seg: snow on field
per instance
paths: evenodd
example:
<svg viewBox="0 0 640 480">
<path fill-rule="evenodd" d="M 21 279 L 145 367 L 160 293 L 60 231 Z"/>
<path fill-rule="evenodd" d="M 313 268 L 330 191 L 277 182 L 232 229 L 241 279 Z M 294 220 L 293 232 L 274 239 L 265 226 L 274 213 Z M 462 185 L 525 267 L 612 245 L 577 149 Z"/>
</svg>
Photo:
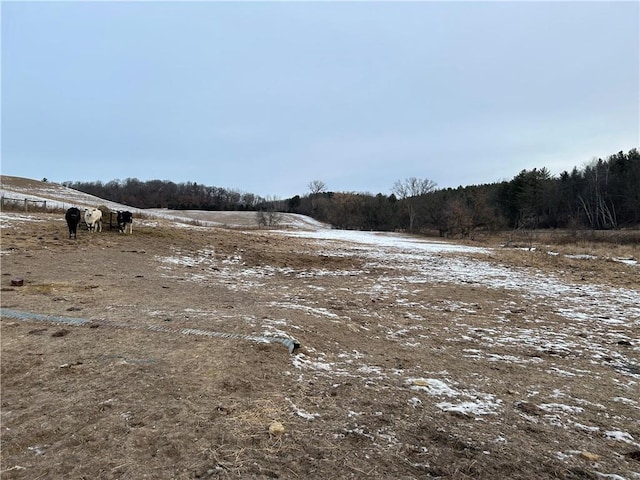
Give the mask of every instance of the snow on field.
<svg viewBox="0 0 640 480">
<path fill-rule="evenodd" d="M 352 286 L 350 293 L 354 296 L 392 297 L 396 304 L 411 312 L 403 317 L 414 321 L 414 326 L 385 324 L 387 340 L 415 348 L 421 345 L 423 325 L 421 312 L 435 307 L 411 301 L 412 292 L 433 284 L 460 284 L 513 292 L 529 306 L 523 311 L 519 304 L 506 304 L 501 311 L 488 312 L 494 318 L 493 325 L 478 333 L 472 321 L 476 311 L 472 305 L 461 302 L 449 302 L 445 308 L 459 317 L 447 330 L 447 341 L 477 341 L 479 347 L 462 350 L 465 358 L 523 365 L 543 363 L 540 357 L 495 353 L 495 349 L 508 348 L 559 355 L 576 355 L 600 362 L 606 359 L 616 371 L 629 379 L 629 390 L 637 388 L 640 373 L 629 356 L 606 345 L 603 339 L 627 339 L 633 342 L 639 340 L 629 336 L 633 326 L 640 327 L 640 290 L 616 288 L 601 284 L 573 284 L 555 276 L 524 268 L 507 268 L 482 259 L 478 254 L 489 254 L 491 250 L 412 238 L 404 235 L 319 229 L 314 231 L 286 231 L 279 234 L 308 238 L 316 242 L 324 254 L 336 256 L 357 256 L 365 259 L 369 268 L 385 266 L 385 273 L 361 291 Z M 197 282 L 217 281 L 228 277 L 230 290 L 245 291 L 264 287 L 267 277 L 275 275 L 286 275 L 310 281 L 314 278 L 344 274 L 323 270 L 297 271 L 266 266 L 237 269 L 242 263 L 241 255 L 217 261 L 212 251 L 203 250 L 195 253 L 176 252 L 173 256 L 156 259 L 169 271 L 172 265 L 198 265 L 208 267 L 186 276 Z M 370 365 L 356 352 L 323 353 L 308 345 L 307 352 L 291 358 L 295 369 L 307 375 L 340 378 L 357 376 L 374 385 L 381 380 L 401 377 L 403 372 Z M 406 379 L 412 387 L 443 398 L 437 405 L 442 410 L 474 416 L 491 415 L 501 411 L 503 401 L 475 388 L 456 388 L 445 372 L 440 378 L 427 378 L 423 389 L 418 380 Z M 318 307 L 298 294 L 294 301 L 274 300 L 268 305 L 282 311 L 300 312 L 329 322 L 347 324 L 351 322 L 349 315 Z M 590 371 L 550 365 L 546 370 L 550 375 L 567 378 L 592 375 Z M 580 413 L 580 406 L 549 403 L 539 407 L 553 415 L 574 415 Z M 554 311 L 554 315 L 563 322 L 563 329 L 550 328 L 544 315 L 538 314 L 538 304 Z M 301 330 L 300 326 L 282 318 L 277 328 L 283 332 Z M 526 325 L 512 325 L 506 317 L 520 311 Z M 274 327 L 263 324 L 265 335 Z M 310 288 L 310 291 L 322 291 L 321 287 Z M 216 272 L 208 277 L 207 271 Z M 369 314 L 361 311 L 361 317 Z"/>
<path fill-rule="evenodd" d="M 312 239 L 327 245 L 326 241 L 339 242 L 342 250 L 350 250 L 352 254 L 368 258 L 372 266 L 393 261 L 399 275 L 379 278 L 380 283 L 392 285 L 407 284 L 417 285 L 432 282 L 460 283 L 498 289 L 514 290 L 522 292 L 534 302 L 541 300 L 557 303 L 557 313 L 572 320 L 585 321 L 597 319 L 599 323 L 612 325 L 633 323 L 640 326 L 640 290 L 625 289 L 592 284 L 571 284 L 561 278 L 523 268 L 509 268 L 462 255 L 445 257 L 440 254 L 490 253 L 490 249 L 413 238 L 399 234 L 363 232 L 324 229 L 313 231 L 302 231 L 286 232 L 287 235 Z"/>
<path fill-rule="evenodd" d="M 46 202 L 47 209 L 65 209 L 74 206 L 82 209 L 104 205 L 113 211 L 124 210 L 131 211 L 134 215 L 170 221 L 179 222 L 176 226 L 184 227 L 197 226 L 213 227 L 228 226 L 256 227 L 257 223 L 255 212 L 216 211 L 215 212 L 186 210 L 152 209 L 141 209 L 99 198 L 58 184 L 48 183 L 42 183 L 37 189 L 9 184 L 0 186 L 0 196 L 7 200 L 11 200 L 21 204 L 26 200 L 30 202 Z M 325 224 L 303 215 L 287 213 L 281 214 L 279 228 L 310 229 L 328 228 Z M 4 218 L 2 226 L 6 226 L 8 220 Z"/>
<path fill-rule="evenodd" d="M 317 229 L 312 231 L 299 231 L 287 232 L 286 234 L 292 236 L 327 241 L 335 241 L 343 243 L 347 243 L 360 244 L 364 246 L 371 246 L 387 248 L 403 249 L 417 253 L 487 253 L 489 250 L 483 248 L 471 247 L 444 242 L 440 242 L 418 238 L 396 233 L 380 232 L 366 232 L 349 230 L 327 229 Z M 362 247 L 366 249 L 371 249 L 366 247 Z"/>
<path fill-rule="evenodd" d="M 13 186 L 4 186 L 0 187 L 0 195 L 8 200 L 13 200 L 17 202 L 22 202 L 26 199 L 30 202 L 42 202 L 46 201 L 47 208 L 56 209 L 66 209 L 73 206 L 80 208 L 96 207 L 103 204 L 113 210 L 122 210 L 126 209 L 136 213 L 142 210 L 109 201 L 57 184 L 50 184 L 46 187 L 41 187 L 37 190 Z"/>
<path fill-rule="evenodd" d="M 620 353 L 601 347 L 599 339 L 608 337 L 616 327 L 640 326 L 640 290 L 611 287 L 603 284 L 572 284 L 558 277 L 523 268 L 509 268 L 463 254 L 490 253 L 487 249 L 420 240 L 400 235 L 320 229 L 315 231 L 288 231 L 281 234 L 315 239 L 326 254 L 341 256 L 351 255 L 366 258 L 369 267 L 392 266 L 389 273 L 379 276 L 374 284 L 361 291 L 354 291 L 353 295 L 392 295 L 396 303 L 411 310 L 411 316 L 419 323 L 421 310 L 435 307 L 416 304 L 411 299 L 411 291 L 436 283 L 473 285 L 517 293 L 528 305 L 523 315 L 528 326 L 512 327 L 506 319 L 508 315 L 522 308 L 517 305 L 505 305 L 503 311 L 497 313 L 495 326 L 481 335 L 485 348 L 464 351 L 469 358 L 484 358 L 494 362 L 517 363 L 532 363 L 537 359 L 495 354 L 487 350 L 497 346 L 523 347 L 541 352 L 552 351 L 562 354 L 582 352 L 596 360 L 607 357 L 623 374 L 636 378 L 640 376 L 632 367 L 632 361 Z M 316 277 L 345 275 L 343 271 L 294 271 L 288 268 L 259 267 L 243 268 L 239 274 L 235 269 L 243 260 L 238 256 L 218 261 L 209 249 L 193 253 L 175 251 L 175 255 L 158 259 L 169 272 L 172 265 L 200 265 L 208 267 L 201 271 L 215 271 L 215 281 L 227 277 L 234 280 L 229 287 L 241 291 L 262 287 L 266 278 L 275 275 L 294 275 L 302 280 Z M 275 301 L 270 304 L 283 310 L 302 311 L 314 316 L 332 321 L 350 321 L 347 317 L 299 300 L 294 303 Z M 446 309 L 460 313 L 461 319 L 452 329 L 462 339 L 478 335 L 466 319 L 475 313 L 473 306 L 451 302 Z M 551 307 L 555 315 L 566 320 L 562 331 L 549 329 L 538 315 L 538 305 L 543 305 L 547 310 Z M 407 329 L 389 327 L 388 334 L 389 339 L 402 340 L 408 333 Z M 208 280 L 206 273 L 189 273 L 187 277 L 200 282 Z M 549 369 L 557 375 L 578 376 L 581 372 Z M 616 339 L 628 339 L 623 332 L 617 332 Z M 414 338 L 413 345 L 419 346 L 420 335 Z M 348 271 L 349 275 L 358 275 L 358 271 Z"/>
<path fill-rule="evenodd" d="M 179 211 L 166 209 L 147 209 L 143 211 L 148 215 L 183 222 L 186 220 L 193 222 L 199 225 L 218 227 L 230 226 L 253 227 L 257 226 L 256 212 L 236 211 L 213 211 L 183 210 Z M 295 229 L 321 229 L 328 228 L 326 225 L 307 216 L 290 213 L 280 213 L 280 221 L 276 226 Z"/>
<path fill-rule="evenodd" d="M 459 350 L 463 358 L 500 365 L 534 367 L 563 382 L 586 377 L 593 379 L 594 372 L 567 364 L 560 367 L 551 361 L 543 360 L 542 355 L 588 359 L 593 365 L 605 363 L 617 374 L 618 391 L 610 401 L 639 412 L 640 367 L 634 361 L 640 348 L 640 288 L 619 288 L 599 283 L 572 283 L 558 274 L 543 273 L 531 268 L 508 267 L 491 262 L 491 249 L 425 240 L 399 234 L 334 230 L 301 218 L 297 230 L 281 230 L 274 233 L 308 239 L 324 254 L 336 257 L 357 257 L 364 260 L 366 270 L 383 272 L 368 283 L 349 283 L 349 293 L 355 298 L 378 298 L 391 302 L 404 311 L 403 324 L 382 323 L 373 311 L 360 311 L 359 317 L 370 316 L 371 326 L 355 325 L 347 311 L 336 312 L 316 305 L 302 294 L 280 297 L 265 306 L 284 312 L 279 319 L 251 319 L 262 335 L 294 335 L 303 329 L 286 312 L 300 312 L 318 319 L 350 326 L 355 332 L 368 334 L 367 328 L 382 330 L 386 341 L 401 343 L 404 348 L 420 348 L 426 337 L 424 319 L 435 310 L 446 311 L 454 321 L 440 333 L 443 345 L 466 342 L 469 347 Z M 321 351 L 314 345 L 305 345 L 305 352 L 292 355 L 290 375 L 297 374 L 299 379 L 328 378 L 337 386 L 354 378 L 361 379 L 368 388 L 394 384 L 411 392 L 406 405 L 418 409 L 432 396 L 438 409 L 486 421 L 505 411 L 504 400 L 484 389 L 488 379 L 479 377 L 473 384 L 462 384 L 448 372 L 425 369 L 420 373 L 371 364 L 366 355 L 356 351 Z M 231 290 L 242 292 L 263 288 L 270 277 L 277 275 L 294 276 L 301 292 L 325 293 L 322 286 L 312 284 L 313 279 L 343 275 L 358 276 L 358 271 L 298 270 L 268 266 L 245 267 L 240 254 L 220 259 L 211 248 L 194 252 L 175 249 L 172 255 L 153 258 L 165 275 L 189 279 L 195 282 L 225 282 Z M 579 421 L 586 408 L 602 411 L 608 419 L 607 406 L 592 403 L 559 388 L 538 405 L 541 420 L 559 428 L 568 428 L 638 447 L 638 439 L 615 426 L 606 429 Z M 479 313 L 474 305 L 460 300 L 451 300 L 438 305 L 426 305 L 415 301 L 414 294 L 433 285 L 461 285 L 504 292 L 505 303 L 491 310 L 482 312 L 484 324 L 479 330 L 473 322 Z M 17 222 L 38 220 L 26 214 L 2 213 L 0 219 L 2 229 Z M 382 431 L 367 433 L 373 440 L 389 444 L 397 441 L 391 428 Z M 295 414 L 313 421 L 320 416 L 290 402 Z M 174 217 L 172 212 L 153 211 L 157 218 L 185 222 L 185 217 Z M 543 398 L 533 385 L 524 395 L 529 399 Z M 199 266 L 198 273 L 173 271 L 184 266 Z M 569 458 L 576 453 L 569 450 L 558 453 L 558 458 Z M 622 340 L 630 346 L 627 350 L 613 348 Z M 214 221 L 224 225 L 232 216 Z M 540 356 L 524 355 L 519 352 L 538 352 Z M 510 316 L 516 314 L 520 320 L 512 324 Z M 495 352 L 507 349 L 515 351 L 507 354 Z M 349 412 L 350 417 L 357 418 L 361 413 Z M 499 442 L 509 441 L 499 436 Z"/>
<path fill-rule="evenodd" d="M 587 358 L 596 363 L 607 362 L 624 380 L 619 382 L 622 389 L 635 398 L 639 390 L 640 369 L 634 362 L 640 338 L 634 334 L 640 327 L 640 289 L 616 288 L 604 284 L 590 283 L 575 284 L 563 279 L 561 274 L 551 275 L 531 269 L 501 266 L 490 261 L 490 250 L 413 238 L 400 235 L 322 229 L 314 231 L 290 232 L 285 234 L 316 241 L 326 255 L 355 256 L 367 259 L 366 268 L 384 267 L 385 272 L 367 291 L 350 290 L 354 294 L 385 296 L 412 313 L 403 315 L 404 326 L 388 325 L 387 340 L 402 342 L 405 347 L 421 347 L 422 312 L 435 307 L 412 301 L 412 293 L 433 284 L 467 285 L 514 293 L 520 302 L 505 305 L 502 311 L 482 312 L 485 319 L 493 317 L 493 326 L 478 331 L 472 319 L 478 314 L 474 306 L 463 302 L 449 302 L 445 308 L 458 316 L 443 335 L 449 342 L 474 341 L 479 347 L 462 350 L 466 358 L 506 364 L 537 365 L 542 368 L 549 363 L 541 358 L 546 354 Z M 504 401 L 495 395 L 482 390 L 482 379 L 475 385 L 462 386 L 447 372 L 425 372 L 432 376 L 404 378 L 404 383 L 410 390 L 438 398 L 434 406 L 444 411 L 480 419 L 504 413 Z M 301 354 L 292 362 L 303 375 L 326 376 L 336 379 L 360 375 L 369 387 L 407 375 L 406 371 L 367 365 L 365 356 L 343 352 L 331 361 L 329 354 L 312 350 L 305 355 Z M 601 428 L 578 422 L 586 407 L 601 410 L 606 417 L 608 408 L 558 390 L 552 395 L 556 401 L 540 402 L 539 410 L 549 425 L 597 434 Z M 571 367 L 559 368 L 551 364 L 545 370 L 550 376 L 560 378 L 595 377 L 592 371 Z M 610 429 L 603 434 L 608 438 L 638 446 L 636 439 L 626 432 Z M 501 348 L 527 352 L 539 352 L 539 356 L 527 356 L 496 354 Z M 615 397 L 610 401 L 623 403 L 640 411 L 638 401 L 625 397 Z M 421 408 L 426 399 L 414 395 L 406 403 L 414 408 Z M 611 346 L 623 340 L 632 345 L 629 355 Z M 525 325 L 512 325 L 507 317 L 515 312 L 524 319 Z M 547 313 L 550 307 L 562 328 L 551 327 Z M 530 390 L 527 395 L 533 398 L 543 398 L 537 390 Z M 415 325 L 407 327 L 407 319 L 415 321 Z M 540 304 L 545 307 L 545 313 L 538 313 Z"/>
</svg>

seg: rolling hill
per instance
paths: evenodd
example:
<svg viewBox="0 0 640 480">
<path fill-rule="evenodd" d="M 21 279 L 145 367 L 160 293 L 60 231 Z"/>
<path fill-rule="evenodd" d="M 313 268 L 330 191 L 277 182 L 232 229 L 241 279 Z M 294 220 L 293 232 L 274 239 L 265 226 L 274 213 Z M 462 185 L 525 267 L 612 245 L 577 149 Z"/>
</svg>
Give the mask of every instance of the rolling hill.
<svg viewBox="0 0 640 480">
<path fill-rule="evenodd" d="M 171 210 L 167 209 L 142 209 L 110 201 L 66 187 L 60 184 L 13 176 L 0 175 L 0 194 L 5 200 L 16 201 L 24 201 L 36 203 L 46 202 L 47 208 L 58 209 L 66 209 L 72 206 L 83 208 L 94 207 L 103 205 L 112 210 L 128 210 L 137 215 L 153 218 L 162 218 L 180 222 L 193 223 L 194 221 L 204 226 L 231 226 L 246 227 L 257 226 L 256 212 L 224 211 Z M 329 228 L 328 226 L 303 215 L 287 213 L 281 213 L 278 228 L 288 228 L 310 230 Z"/>
</svg>

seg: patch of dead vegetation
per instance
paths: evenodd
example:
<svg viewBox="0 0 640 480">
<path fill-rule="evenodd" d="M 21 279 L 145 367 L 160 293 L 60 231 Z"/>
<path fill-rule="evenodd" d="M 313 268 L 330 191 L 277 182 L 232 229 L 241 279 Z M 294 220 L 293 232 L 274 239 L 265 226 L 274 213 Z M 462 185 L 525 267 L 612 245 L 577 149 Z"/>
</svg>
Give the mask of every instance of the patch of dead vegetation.
<svg viewBox="0 0 640 480">
<path fill-rule="evenodd" d="M 567 231 L 538 231 L 525 236 L 524 232 L 506 242 L 504 235 L 485 235 L 473 242 L 464 242 L 470 245 L 484 245 L 493 247 L 488 257 L 493 262 L 515 267 L 520 266 L 534 269 L 575 282 L 589 281 L 627 288 L 637 287 L 640 258 L 640 231 L 603 231 L 599 232 Z M 480 259 L 484 255 L 474 255 Z"/>
<path fill-rule="evenodd" d="M 77 241 L 67 240 L 63 220 L 44 215 L 45 222 L 18 222 L 2 230 L 2 250 L 13 247 L 2 259 L 2 287 L 14 276 L 25 277 L 25 286 L 2 292 L 2 308 L 96 320 L 81 327 L 1 318 L 1 470 L 3 479 L 64 478 L 361 478 L 596 479 L 601 473 L 630 477 L 640 469 L 632 454 L 638 448 L 605 432 L 622 432 L 639 442 L 637 376 L 631 368 L 640 364 L 637 335 L 633 324 L 609 323 L 592 315 L 576 320 L 561 314 L 557 298 L 530 297 L 524 289 L 488 288 L 481 284 L 429 279 L 429 271 L 415 258 L 398 268 L 398 259 L 382 259 L 374 266 L 347 247 L 323 245 L 266 232 L 176 227 L 169 222 L 136 226 L 133 235 L 80 233 Z M 542 271 L 585 285 L 625 285 L 631 289 L 634 270 L 616 263 L 562 259 L 539 252 L 497 249 L 477 259 L 512 267 L 520 272 Z M 289 333 L 304 346 L 292 357 L 282 346 L 174 333 L 189 327 L 249 335 Z M 197 258 L 208 251 L 207 262 L 164 263 L 161 259 L 178 255 Z M 461 406 L 485 402 L 492 407 L 482 415 Z M 447 267 L 448 254 L 429 259 L 432 269 Z M 473 266 L 474 255 L 464 254 L 465 265 Z M 173 333 L 143 328 L 170 326 Z M 584 295 L 582 302 L 608 301 Z M 101 318 L 122 326 L 111 329 Z"/>
</svg>

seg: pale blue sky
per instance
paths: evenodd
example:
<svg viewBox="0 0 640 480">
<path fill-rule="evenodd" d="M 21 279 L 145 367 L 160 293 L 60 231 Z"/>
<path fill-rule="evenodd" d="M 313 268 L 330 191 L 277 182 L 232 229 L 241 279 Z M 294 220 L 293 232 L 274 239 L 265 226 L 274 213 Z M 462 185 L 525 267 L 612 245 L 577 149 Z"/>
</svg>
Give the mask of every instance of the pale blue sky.
<svg viewBox="0 0 640 480">
<path fill-rule="evenodd" d="M 616 2 L 12 2 L 2 1 L 2 174 L 62 182 L 124 179 L 190 181 L 278 198 L 308 193 L 308 182 L 322 179 L 330 190 L 389 194 L 395 181 L 411 177 L 428 178 L 445 188 L 510 179 L 524 168 L 546 167 L 554 174 L 640 144 L 640 2 Z"/>
</svg>

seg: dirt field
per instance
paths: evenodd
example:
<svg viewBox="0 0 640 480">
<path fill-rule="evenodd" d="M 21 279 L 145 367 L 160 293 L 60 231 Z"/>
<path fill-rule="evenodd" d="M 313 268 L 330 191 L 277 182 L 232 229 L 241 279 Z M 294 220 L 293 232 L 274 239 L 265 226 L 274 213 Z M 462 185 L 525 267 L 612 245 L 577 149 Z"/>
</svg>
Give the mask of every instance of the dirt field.
<svg viewBox="0 0 640 480">
<path fill-rule="evenodd" d="M 77 241 L 69 240 L 61 215 L 4 213 L 2 228 L 1 472 L 3 479 L 378 478 L 640 479 L 640 267 L 604 258 L 572 258 L 556 252 L 503 249 L 413 249 L 390 242 L 379 247 L 341 240 L 320 240 L 274 232 L 181 226 L 163 219 L 134 224 L 134 235 L 79 232 Z M 291 355 L 283 345 L 192 334 L 196 331 L 296 339 L 302 346 Z M 89 320 L 79 326 L 11 316 L 10 311 Z M 11 286 L 20 277 L 24 286 Z"/>
</svg>

